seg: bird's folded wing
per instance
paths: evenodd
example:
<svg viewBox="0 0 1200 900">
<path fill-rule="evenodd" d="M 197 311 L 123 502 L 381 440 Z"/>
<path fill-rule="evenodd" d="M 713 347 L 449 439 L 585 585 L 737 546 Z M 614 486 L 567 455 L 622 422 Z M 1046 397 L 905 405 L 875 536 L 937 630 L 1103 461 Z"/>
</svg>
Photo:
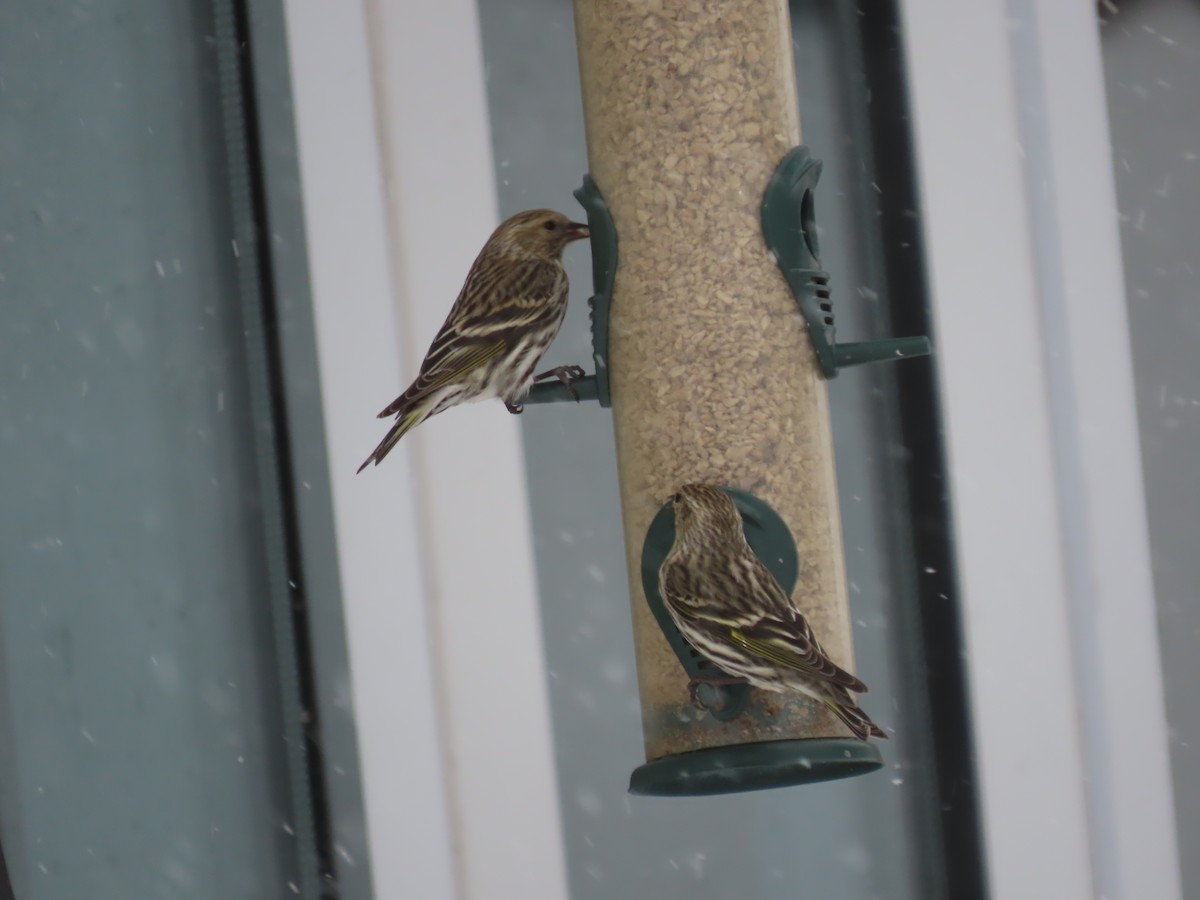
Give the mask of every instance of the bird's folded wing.
<svg viewBox="0 0 1200 900">
<path fill-rule="evenodd" d="M 540 260 L 499 266 L 478 265 L 468 278 L 448 318 L 430 346 L 410 393 L 424 394 L 461 379 L 474 369 L 518 344 L 521 334 L 561 315 L 561 309 L 552 300 L 561 299 L 566 289 L 566 279 L 561 267 Z"/>
<path fill-rule="evenodd" d="M 860 693 L 868 691 L 866 685 L 853 675 L 840 668 L 827 657 L 801 617 L 790 623 L 762 618 L 756 624 L 731 628 L 730 638 L 733 642 L 753 654 L 782 666 L 810 674 Z"/>
<path fill-rule="evenodd" d="M 803 616 L 792 605 L 773 578 L 761 582 L 761 590 L 755 597 L 759 605 L 750 607 L 712 596 L 711 584 L 698 577 L 692 567 L 668 564 L 662 568 L 660 587 L 664 601 L 675 615 L 717 638 L 738 645 L 752 655 L 813 676 L 860 693 L 868 689 L 863 682 L 839 667 L 828 658 Z"/>
<path fill-rule="evenodd" d="M 438 358 L 436 363 L 421 373 L 418 381 L 423 391 L 430 391 L 461 379 L 470 372 L 504 351 L 506 344 L 502 338 L 485 342 L 462 344 L 449 350 Z"/>
<path fill-rule="evenodd" d="M 446 345 L 436 358 L 427 357 L 419 375 L 410 387 L 377 415 L 378 418 L 386 418 L 410 409 L 423 398 L 439 388 L 460 380 L 471 371 L 504 351 L 506 346 L 503 338 L 485 342 L 460 343 L 456 346 Z"/>
</svg>

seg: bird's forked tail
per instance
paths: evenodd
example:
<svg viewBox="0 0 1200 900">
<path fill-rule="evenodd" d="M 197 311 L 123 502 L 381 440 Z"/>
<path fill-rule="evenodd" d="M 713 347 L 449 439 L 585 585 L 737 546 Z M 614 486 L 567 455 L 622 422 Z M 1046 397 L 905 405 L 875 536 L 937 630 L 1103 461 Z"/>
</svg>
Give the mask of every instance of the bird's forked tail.
<svg viewBox="0 0 1200 900">
<path fill-rule="evenodd" d="M 428 418 L 431 403 L 419 403 L 401 414 L 380 443 L 360 466 L 355 474 L 360 473 L 373 462 L 378 465 L 406 433 L 418 424 Z"/>
<path fill-rule="evenodd" d="M 859 708 L 855 706 L 844 705 L 832 700 L 823 700 L 824 704 L 853 732 L 856 738 L 864 741 L 871 737 L 887 739 L 888 735 L 880 728 Z"/>
</svg>

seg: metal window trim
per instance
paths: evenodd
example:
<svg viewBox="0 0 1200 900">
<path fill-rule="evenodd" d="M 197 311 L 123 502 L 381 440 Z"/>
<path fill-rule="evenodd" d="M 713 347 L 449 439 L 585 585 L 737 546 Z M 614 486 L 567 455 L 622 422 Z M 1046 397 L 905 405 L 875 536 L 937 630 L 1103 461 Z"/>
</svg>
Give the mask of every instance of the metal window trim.
<svg viewBox="0 0 1200 900">
<path fill-rule="evenodd" d="M 374 889 L 378 897 L 565 897 L 566 879 L 519 423 L 496 404 L 458 408 L 407 437 L 382 466 L 353 474 L 385 427 L 373 414 L 404 387 L 459 287 L 462 276 L 497 219 L 477 12 L 469 0 L 410 7 L 378 2 L 351 5 L 285 0 L 309 259 L 337 543 Z"/>
<path fill-rule="evenodd" d="M 396 653 L 402 635 L 422 634 L 427 630 L 416 517 L 412 513 L 411 462 L 399 453 L 395 465 L 379 472 L 369 494 L 352 480 L 359 449 L 375 440 L 370 421 L 349 400 L 399 380 L 403 356 L 396 336 L 385 208 L 378 186 L 382 180 L 367 51 L 367 30 L 362 10 L 353 4 L 335 7 L 295 0 L 286 0 L 285 12 L 310 277 L 350 673 L 349 700 L 355 711 L 368 848 L 375 892 L 380 896 L 453 896 L 454 879 L 443 761 L 439 744 L 432 654 L 423 639 Z M 363 329 L 363 320 L 387 324 Z M 389 496 L 390 506 L 375 502 Z"/>
<path fill-rule="evenodd" d="M 1092 5 L 993 0 L 964 5 L 943 0 L 902 0 L 904 27 L 954 503 L 990 888 L 994 898 L 1181 896 L 1159 653 L 1108 128 L 1097 23 Z"/>
</svg>

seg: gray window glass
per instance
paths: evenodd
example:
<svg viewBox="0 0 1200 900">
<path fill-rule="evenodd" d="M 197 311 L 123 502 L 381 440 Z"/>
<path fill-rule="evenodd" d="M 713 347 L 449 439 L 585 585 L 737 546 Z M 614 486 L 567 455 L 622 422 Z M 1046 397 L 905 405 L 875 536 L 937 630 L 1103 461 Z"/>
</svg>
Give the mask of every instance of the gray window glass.
<svg viewBox="0 0 1200 900">
<path fill-rule="evenodd" d="M 255 254 L 241 113 L 228 104 L 241 91 L 231 3 L 126 1 L 106 4 L 9 3 L 0 8 L 0 459 L 0 834 L 16 895 L 23 900 L 317 896 L 311 807 L 304 779 L 304 751 L 294 648 L 278 613 L 289 601 L 278 488 L 270 464 L 275 421 L 266 389 L 258 275 L 246 257 Z"/>
<path fill-rule="evenodd" d="M 1188 850 L 1200 844 L 1200 707 L 1195 700 L 1200 668 L 1195 648 L 1200 632 L 1200 556 L 1196 551 L 1200 529 L 1200 479 L 1195 472 L 1200 455 L 1200 298 L 1198 294 L 1200 206 L 1200 8 L 1187 0 L 1148 0 L 1109 6 L 1102 29 L 1104 75 L 1106 80 L 1143 459 L 1151 555 L 1159 622 L 1184 895 L 1200 897 L 1200 858 Z"/>
</svg>

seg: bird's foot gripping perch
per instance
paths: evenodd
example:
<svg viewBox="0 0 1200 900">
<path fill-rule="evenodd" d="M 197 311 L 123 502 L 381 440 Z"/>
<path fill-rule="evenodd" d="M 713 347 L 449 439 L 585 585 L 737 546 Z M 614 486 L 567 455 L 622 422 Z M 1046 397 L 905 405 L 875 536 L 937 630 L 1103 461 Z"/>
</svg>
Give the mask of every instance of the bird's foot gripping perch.
<svg viewBox="0 0 1200 900">
<path fill-rule="evenodd" d="M 533 382 L 543 381 L 553 378 L 557 378 L 567 392 L 576 402 L 580 402 L 580 396 L 572 385 L 573 380 L 585 377 L 585 370 L 579 365 L 567 365 L 557 367 L 534 376 Z"/>
<path fill-rule="evenodd" d="M 688 686 L 689 697 L 694 705 L 720 718 L 724 714 L 735 712 L 735 704 L 739 711 L 744 702 L 743 692 L 730 692 L 729 688 L 739 685 L 749 685 L 745 678 L 730 675 L 718 670 L 711 673 L 705 673 L 691 677 Z"/>
</svg>

